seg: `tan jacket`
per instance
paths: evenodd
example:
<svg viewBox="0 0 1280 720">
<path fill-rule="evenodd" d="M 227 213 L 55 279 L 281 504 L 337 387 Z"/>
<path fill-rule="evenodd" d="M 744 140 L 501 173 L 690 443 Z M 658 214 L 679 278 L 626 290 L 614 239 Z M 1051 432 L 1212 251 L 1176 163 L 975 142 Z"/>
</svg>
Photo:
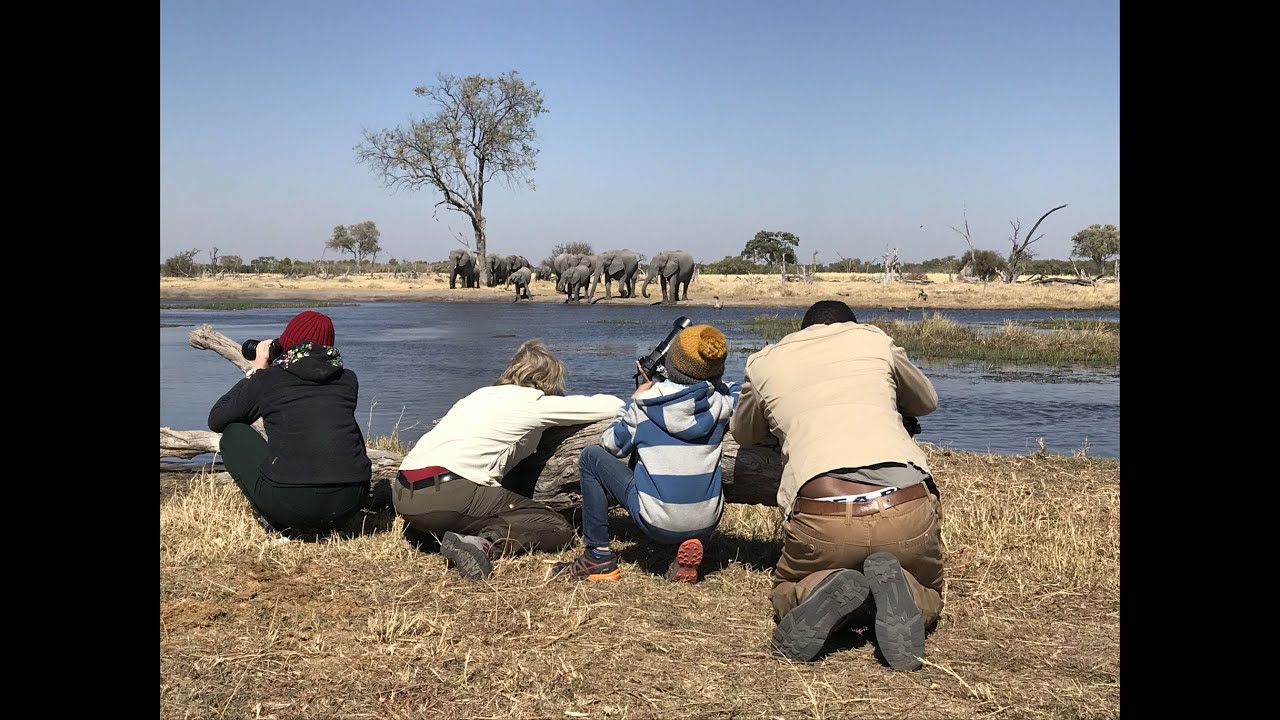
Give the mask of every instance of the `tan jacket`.
<svg viewBox="0 0 1280 720">
<path fill-rule="evenodd" d="M 849 322 L 811 326 L 792 333 L 748 357 L 740 400 L 729 427 L 736 442 L 745 446 L 762 442 L 771 433 L 779 439 L 784 467 L 777 496 L 778 504 L 787 516 L 801 486 L 814 477 L 837 469 L 862 467 L 885 462 L 909 462 L 928 472 L 925 454 L 904 428 L 903 415 L 922 416 L 936 410 L 938 398 L 931 381 L 915 366 L 892 338 L 874 325 Z"/>
<path fill-rule="evenodd" d="M 479 485 L 498 486 L 505 475 L 519 462 L 535 452 L 545 429 L 554 426 L 585 424 L 614 417 L 625 406 L 621 399 L 609 394 L 557 396 L 545 395 L 541 390 L 515 385 L 484 386 L 458 401 L 435 427 L 419 439 L 402 461 L 401 470 L 440 466 Z"/>
</svg>

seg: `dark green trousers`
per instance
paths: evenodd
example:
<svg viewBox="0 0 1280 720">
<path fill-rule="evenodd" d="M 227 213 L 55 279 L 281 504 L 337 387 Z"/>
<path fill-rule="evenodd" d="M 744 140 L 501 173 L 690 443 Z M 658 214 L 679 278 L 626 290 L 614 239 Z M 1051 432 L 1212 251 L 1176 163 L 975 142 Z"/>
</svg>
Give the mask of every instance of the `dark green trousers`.
<svg viewBox="0 0 1280 720">
<path fill-rule="evenodd" d="M 284 533 L 305 533 L 331 530 L 344 524 L 364 507 L 370 488 L 368 481 L 357 484 L 309 486 L 276 484 L 261 476 L 258 469 L 268 455 L 267 441 L 247 424 L 231 423 L 221 435 L 220 449 L 226 469 L 256 512 L 273 530 Z"/>
</svg>

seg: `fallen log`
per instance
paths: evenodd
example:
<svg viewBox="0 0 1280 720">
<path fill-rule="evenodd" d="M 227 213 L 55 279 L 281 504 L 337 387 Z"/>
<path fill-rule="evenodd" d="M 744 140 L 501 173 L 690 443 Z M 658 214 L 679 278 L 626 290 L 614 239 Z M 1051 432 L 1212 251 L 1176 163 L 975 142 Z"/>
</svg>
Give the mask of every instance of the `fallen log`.
<svg viewBox="0 0 1280 720">
<path fill-rule="evenodd" d="M 1095 286 L 1097 282 L 1085 279 L 1075 278 L 1043 277 L 1029 282 L 1029 284 L 1037 285 L 1042 284 L 1066 284 L 1082 286 Z"/>
<path fill-rule="evenodd" d="M 577 462 L 582 449 L 597 442 L 611 421 L 605 420 L 590 424 L 550 428 L 545 432 L 536 452 L 516 466 L 506 477 L 503 484 L 514 491 L 538 500 L 557 510 L 571 510 L 581 506 L 581 495 L 578 481 Z M 726 502 L 776 505 L 776 493 L 783 469 L 777 442 L 772 439 L 765 445 L 743 448 L 726 432 L 721 463 Z M 160 457 L 191 459 L 200 455 L 216 453 L 220 434 L 201 430 L 178 430 L 160 427 Z M 242 369 L 248 366 L 241 356 L 240 346 L 203 323 L 190 333 L 189 340 L 192 348 L 213 350 Z M 393 480 L 404 455 L 393 451 L 368 449 L 373 466 L 374 499 L 389 499 L 389 482 Z"/>
</svg>

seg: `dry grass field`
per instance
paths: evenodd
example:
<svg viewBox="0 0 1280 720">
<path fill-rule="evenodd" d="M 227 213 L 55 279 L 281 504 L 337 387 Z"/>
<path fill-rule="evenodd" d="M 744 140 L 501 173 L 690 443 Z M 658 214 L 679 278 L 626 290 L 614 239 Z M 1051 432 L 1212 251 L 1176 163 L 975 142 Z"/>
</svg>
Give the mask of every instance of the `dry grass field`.
<svg viewBox="0 0 1280 720">
<path fill-rule="evenodd" d="M 785 281 L 775 275 L 728 276 L 704 274 L 690 284 L 689 303 L 710 306 L 717 295 L 725 305 L 754 306 L 806 306 L 820 299 L 841 299 L 856 308 L 953 308 L 1120 309 L 1119 283 L 1102 282 L 1094 286 L 987 283 L 972 284 L 949 280 L 947 274 L 929 274 L 930 284 L 895 283 L 882 285 L 877 274 L 822 273 L 811 282 Z M 245 274 L 212 278 L 160 278 L 160 300 L 223 299 L 279 300 L 300 298 L 317 300 L 394 301 L 432 300 L 510 302 L 515 292 L 501 288 L 448 289 L 448 275 L 436 273 L 409 279 L 388 274 L 290 278 L 277 275 Z M 531 290 L 534 302 L 562 302 L 565 297 L 556 295 L 552 282 L 535 282 Z M 609 303 L 646 304 L 661 301 L 660 284 L 650 284 L 650 298 L 611 299 Z M 597 288 L 597 298 L 603 298 L 603 285 Z"/>
<path fill-rule="evenodd" d="M 779 553 L 778 510 L 771 507 L 732 505 L 708 547 L 709 576 L 699 585 L 669 584 L 656 575 L 669 559 L 665 550 L 635 538 L 629 519 L 615 517 L 614 533 L 622 538 L 623 581 L 585 584 L 546 580 L 548 563 L 571 555 L 538 554 L 499 561 L 493 579 L 465 582 L 437 554 L 410 547 L 393 512 L 369 512 L 351 537 L 276 544 L 260 528 L 235 486 L 206 473 L 162 473 L 160 505 L 160 716 L 164 718 L 617 718 L 1113 718 L 1119 716 L 1120 552 L 1119 461 L 1056 455 L 1000 456 L 926 448 L 942 493 L 947 570 L 944 615 L 928 643 L 923 671 L 896 673 L 877 661 L 863 631 L 855 631 L 816 664 L 794 664 L 770 656 L 770 570 Z"/>
<path fill-rule="evenodd" d="M 1119 461 L 1076 455 L 989 455 L 926 447 L 943 499 L 947 586 L 943 618 L 928 640 L 923 671 L 895 673 L 876 659 L 865 628 L 855 628 L 815 664 L 793 664 L 770 655 L 768 641 L 774 625 L 768 593 L 780 543 L 777 508 L 732 504 L 708 546 L 707 579 L 693 587 L 660 579 L 671 552 L 639 537 L 625 514 L 614 517 L 613 532 L 622 542 L 623 578 L 620 583 L 581 584 L 546 580 L 548 565 L 577 551 L 503 559 L 488 582 L 464 582 L 435 552 L 418 550 L 403 539 L 401 522 L 387 509 L 368 511 L 347 537 L 278 544 L 260 528 L 236 487 L 207 472 L 161 471 L 160 503 L 160 717 L 165 718 L 561 718 L 1115 718 L 1120 714 Z M 691 304 L 802 307 L 820 299 L 843 299 L 855 308 L 1119 309 L 1119 285 L 969 285 L 935 275 L 931 284 L 881 284 L 871 275 L 828 274 L 810 283 L 781 281 L 777 276 L 702 276 L 691 285 Z M 449 290 L 444 274 L 403 280 L 386 275 L 327 278 L 242 275 L 233 278 L 161 279 L 161 300 L 510 301 L 514 293 L 498 288 Z M 533 286 L 534 302 L 561 302 L 547 282 Z M 648 304 L 661 299 L 655 284 L 650 298 L 612 299 L 615 304 Z M 934 324 L 915 328 L 936 336 Z M 1118 346 L 1118 336 L 1098 339 Z"/>
</svg>

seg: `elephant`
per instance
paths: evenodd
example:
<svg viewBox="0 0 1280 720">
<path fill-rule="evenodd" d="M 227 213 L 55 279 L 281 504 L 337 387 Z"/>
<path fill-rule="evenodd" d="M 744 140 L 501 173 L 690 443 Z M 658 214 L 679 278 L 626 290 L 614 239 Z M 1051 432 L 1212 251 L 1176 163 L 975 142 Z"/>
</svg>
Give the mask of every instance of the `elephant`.
<svg viewBox="0 0 1280 720">
<path fill-rule="evenodd" d="M 509 275 L 507 279 L 507 288 L 514 284 L 516 289 L 514 302 L 518 302 L 523 294 L 524 299 L 531 300 L 531 296 L 529 289 L 532 277 L 532 271 L 527 267 L 522 267 Z"/>
<path fill-rule="evenodd" d="M 540 281 L 550 280 L 556 271 L 548 264 L 545 262 L 533 269 L 536 279 Z"/>
<path fill-rule="evenodd" d="M 533 266 L 526 257 L 518 255 L 507 255 L 509 271 L 513 273 L 523 267 L 528 267 L 532 270 Z"/>
<path fill-rule="evenodd" d="M 692 279 L 695 267 L 695 263 L 690 253 L 681 250 L 659 252 L 651 259 L 648 272 L 642 287 L 642 294 L 645 298 L 649 297 L 647 290 L 649 283 L 656 277 L 660 278 L 663 296 L 663 303 L 674 303 L 682 299 L 687 301 L 688 286 Z M 668 297 L 668 283 L 671 283 L 671 293 Z M 680 290 L 683 286 L 683 298 Z"/>
<path fill-rule="evenodd" d="M 590 256 L 579 254 L 561 253 L 552 260 L 552 266 L 557 279 L 556 288 L 556 292 L 563 292 L 565 275 L 572 268 L 589 261 Z"/>
<path fill-rule="evenodd" d="M 515 268 L 511 267 L 511 257 L 498 254 L 492 254 L 487 256 L 487 263 L 489 270 L 489 286 L 492 287 L 505 283 L 506 279 Z"/>
<path fill-rule="evenodd" d="M 474 257 L 471 252 L 467 250 L 456 249 L 449 252 L 450 269 L 449 289 L 456 289 L 456 278 L 462 278 L 464 288 L 474 288 L 478 287 L 479 272 Z"/>
<path fill-rule="evenodd" d="M 586 289 L 592 276 L 590 267 L 586 264 L 580 264 L 568 269 L 563 278 L 566 297 L 565 303 L 573 302 L 578 303 L 581 293 Z"/>
<path fill-rule="evenodd" d="M 611 284 L 616 279 L 619 284 L 619 296 L 623 298 L 634 297 L 634 276 L 639 265 L 638 254 L 629 250 L 622 250 L 612 250 L 592 256 L 593 279 L 587 295 L 588 299 L 594 298 L 597 282 L 604 276 L 605 282 L 605 300 L 611 299 Z"/>
</svg>

